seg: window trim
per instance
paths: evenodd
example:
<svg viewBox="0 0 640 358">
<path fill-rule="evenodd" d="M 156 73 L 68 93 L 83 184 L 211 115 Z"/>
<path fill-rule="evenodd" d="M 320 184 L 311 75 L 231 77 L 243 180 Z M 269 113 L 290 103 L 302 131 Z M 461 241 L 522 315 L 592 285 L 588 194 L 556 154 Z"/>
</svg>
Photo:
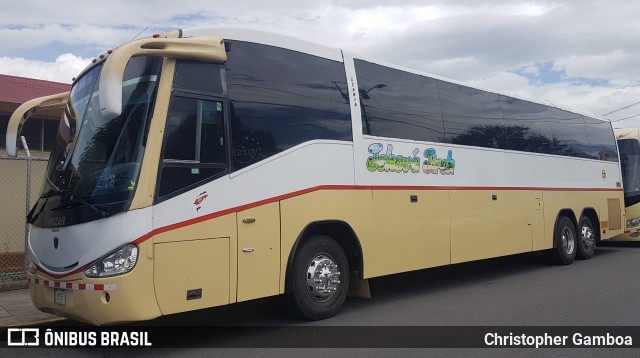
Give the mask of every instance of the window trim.
<svg viewBox="0 0 640 358">
<path fill-rule="evenodd" d="M 226 164 L 216 163 L 202 163 L 188 160 L 164 159 L 165 148 L 167 139 L 166 132 L 166 127 L 168 124 L 168 118 L 165 124 L 164 134 L 159 158 L 158 169 L 156 177 L 156 186 L 154 196 L 154 205 L 187 192 L 199 186 L 229 175 L 231 172 L 229 163 L 231 154 L 229 142 L 229 102 L 227 97 L 219 94 L 203 93 L 195 94 L 190 91 L 186 91 L 174 89 L 170 99 L 168 115 L 170 114 L 173 102 L 175 97 L 220 102 L 223 104 L 223 119 L 225 147 L 225 154 Z M 169 167 L 210 168 L 217 168 L 226 169 L 215 175 L 191 184 L 173 192 L 160 197 L 160 187 L 162 170 L 165 166 Z"/>
<path fill-rule="evenodd" d="M 400 71 L 405 73 L 428 78 L 436 81 L 438 94 L 440 102 L 440 113 L 444 129 L 444 140 L 433 141 L 425 140 L 418 140 L 405 137 L 390 137 L 373 134 L 367 128 L 363 115 L 361 119 L 362 123 L 361 135 L 365 140 L 368 136 L 403 141 L 413 141 L 433 143 L 444 145 L 453 145 L 479 149 L 484 149 L 515 152 L 515 153 L 549 155 L 557 157 L 606 162 L 615 162 L 614 158 L 601 158 L 591 154 L 594 146 L 591 140 L 590 128 L 598 126 L 602 123 L 590 123 L 591 120 L 607 123 L 607 121 L 576 111 L 517 97 L 512 96 L 471 86 L 447 79 L 394 66 L 354 57 L 353 60 L 355 75 L 358 80 L 358 86 L 362 85 L 363 70 L 359 71 L 356 63 L 360 62 L 390 70 Z M 446 113 L 443 103 L 441 83 L 452 86 L 456 86 L 487 95 L 497 96 L 497 109 L 500 113 L 500 117 L 492 118 L 502 122 L 502 126 L 507 128 L 507 122 L 511 125 L 518 123 L 511 118 L 505 119 L 504 108 L 509 99 L 525 102 L 544 107 L 546 118 L 542 118 L 524 121 L 523 124 L 538 123 L 545 127 L 544 137 L 551 141 L 563 141 L 567 139 L 556 134 L 557 129 L 565 125 L 551 118 L 550 110 L 554 110 L 568 113 L 574 116 L 582 118 L 581 133 L 575 129 L 571 131 L 572 135 L 584 137 L 584 141 L 575 141 L 586 148 L 588 152 L 576 151 L 577 154 L 582 153 L 586 155 L 573 155 L 559 151 L 556 146 L 551 145 L 551 152 L 514 149 L 510 147 L 510 137 L 505 130 L 502 140 L 506 145 L 497 147 L 466 144 L 455 144 L 448 140 L 447 135 L 447 128 L 451 118 L 475 118 Z M 612 147 L 616 140 L 612 127 L 608 123 L 607 130 L 612 136 L 612 142 L 603 145 Z M 363 112 L 366 105 L 361 101 L 359 110 Z M 456 109 L 463 101 L 456 101 Z M 600 132 L 594 132 L 604 136 L 605 129 Z"/>
</svg>

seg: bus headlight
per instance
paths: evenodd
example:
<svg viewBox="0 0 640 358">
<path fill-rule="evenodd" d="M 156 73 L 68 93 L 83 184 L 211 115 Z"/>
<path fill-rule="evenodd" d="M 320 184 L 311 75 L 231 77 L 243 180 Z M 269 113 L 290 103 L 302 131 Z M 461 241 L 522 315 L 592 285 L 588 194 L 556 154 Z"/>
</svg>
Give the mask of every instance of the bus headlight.
<svg viewBox="0 0 640 358">
<path fill-rule="evenodd" d="M 635 227 L 640 226 L 640 218 L 634 218 L 627 220 L 626 224 L 626 228 L 631 228 Z"/>
<path fill-rule="evenodd" d="M 129 272 L 135 267 L 138 256 L 138 247 L 132 244 L 128 244 L 109 255 L 98 260 L 91 266 L 84 271 L 84 274 L 88 277 L 104 277 L 120 275 Z"/>
</svg>

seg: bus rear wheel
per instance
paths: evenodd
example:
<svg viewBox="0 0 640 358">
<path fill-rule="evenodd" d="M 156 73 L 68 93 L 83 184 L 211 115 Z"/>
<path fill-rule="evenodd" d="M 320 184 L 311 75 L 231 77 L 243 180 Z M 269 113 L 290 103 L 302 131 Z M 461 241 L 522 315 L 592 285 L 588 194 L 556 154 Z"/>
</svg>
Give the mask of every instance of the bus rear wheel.
<svg viewBox="0 0 640 358">
<path fill-rule="evenodd" d="M 594 226 L 589 218 L 583 215 L 578 226 L 579 230 L 578 235 L 576 257 L 579 259 L 590 259 L 594 254 L 596 246 L 596 234 L 594 230 Z"/>
<path fill-rule="evenodd" d="M 565 216 L 560 216 L 557 221 L 554 233 L 554 247 L 550 252 L 552 261 L 556 264 L 561 265 L 568 265 L 574 262 L 576 254 L 577 238 L 575 226 L 569 218 Z"/>
<path fill-rule="evenodd" d="M 349 267 L 347 258 L 341 246 L 329 236 L 317 235 L 307 241 L 295 256 L 291 270 L 291 291 L 288 298 L 288 305 L 291 310 L 300 317 L 312 320 L 319 320 L 331 317 L 339 311 L 346 298 L 349 285 Z"/>
</svg>

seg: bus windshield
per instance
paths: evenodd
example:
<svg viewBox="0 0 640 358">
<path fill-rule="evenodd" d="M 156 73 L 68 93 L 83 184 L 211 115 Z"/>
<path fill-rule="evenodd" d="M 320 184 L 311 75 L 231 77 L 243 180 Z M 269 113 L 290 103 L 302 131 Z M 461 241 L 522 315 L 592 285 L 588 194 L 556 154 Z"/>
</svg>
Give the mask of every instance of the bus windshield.
<svg viewBox="0 0 640 358">
<path fill-rule="evenodd" d="M 52 151 L 43 186 L 42 207 L 33 209 L 39 214 L 32 219 L 33 225 L 48 227 L 47 222 L 64 223 L 64 226 L 88 221 L 127 210 L 133 195 L 141 165 L 145 144 L 162 62 L 161 57 L 132 57 L 126 68 L 123 80 L 123 108 L 120 116 L 110 120 L 103 119 L 100 112 L 98 93 L 101 65 L 94 67 L 75 83 L 71 91 L 69 107 L 60 123 L 54 147 Z M 70 130 L 70 123 L 77 123 L 77 137 L 74 142 Z M 50 220 L 52 216 L 64 215 L 66 220 Z"/>
<path fill-rule="evenodd" d="M 630 206 L 640 202 L 640 142 L 635 139 L 620 139 L 618 143 L 622 173 L 625 199 L 625 206 Z"/>
</svg>

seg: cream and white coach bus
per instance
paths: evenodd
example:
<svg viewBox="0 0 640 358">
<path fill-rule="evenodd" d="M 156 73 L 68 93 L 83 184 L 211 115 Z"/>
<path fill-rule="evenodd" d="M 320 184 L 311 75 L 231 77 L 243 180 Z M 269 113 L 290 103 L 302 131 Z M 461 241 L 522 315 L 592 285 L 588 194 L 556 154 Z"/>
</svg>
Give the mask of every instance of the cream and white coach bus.
<svg viewBox="0 0 640 358">
<path fill-rule="evenodd" d="M 622 173 L 624 192 L 624 199 L 627 219 L 624 233 L 613 238 L 615 241 L 636 241 L 640 240 L 640 128 L 622 128 L 614 130 L 619 150 Z"/>
<path fill-rule="evenodd" d="M 545 249 L 558 264 L 571 264 L 575 257 L 587 259 L 593 256 L 596 242 L 623 233 L 623 193 L 616 143 L 610 122 L 594 116 L 470 87 L 445 79 L 354 56 L 341 50 L 265 33 L 221 28 L 193 28 L 136 40 L 100 56 L 75 79 L 71 92 L 24 103 L 12 116 L 7 131 L 7 151 L 14 155 L 21 126 L 31 113 L 46 106 L 66 107 L 39 199 L 28 216 L 31 227 L 28 245 L 30 290 L 34 304 L 41 310 L 81 321 L 102 324 L 151 319 L 163 315 L 283 294 L 297 313 L 312 320 L 336 315 L 348 294 L 368 295 L 368 278 L 390 274 Z"/>
</svg>

